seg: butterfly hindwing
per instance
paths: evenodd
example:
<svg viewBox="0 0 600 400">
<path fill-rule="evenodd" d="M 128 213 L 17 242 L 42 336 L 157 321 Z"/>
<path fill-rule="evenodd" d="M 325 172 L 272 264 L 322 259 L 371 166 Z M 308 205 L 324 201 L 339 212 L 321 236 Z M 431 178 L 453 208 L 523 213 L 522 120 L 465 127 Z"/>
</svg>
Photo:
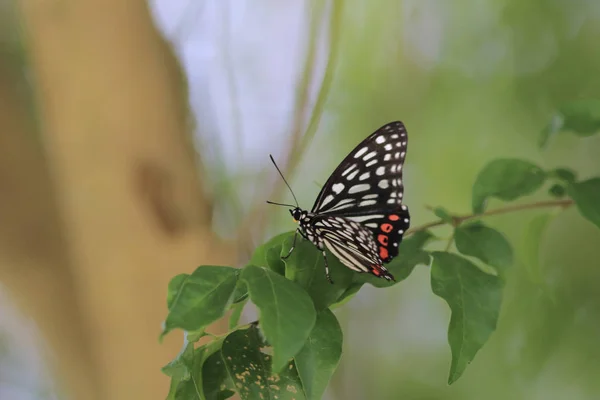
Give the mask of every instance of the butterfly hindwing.
<svg viewBox="0 0 600 400">
<path fill-rule="evenodd" d="M 398 255 L 399 246 L 402 240 L 404 234 L 408 229 L 410 225 L 410 218 L 408 208 L 404 205 L 400 208 L 387 214 L 382 218 L 377 221 L 377 228 L 373 228 L 374 237 L 378 247 L 379 255 L 383 263 L 389 263 L 392 259 Z"/>
<path fill-rule="evenodd" d="M 379 255 L 379 247 L 374 241 L 372 231 L 357 222 L 342 217 L 322 216 L 314 218 L 312 226 L 317 236 L 321 238 L 329 250 L 345 265 L 354 271 L 370 273 L 380 277 L 393 280 L 393 277 L 382 264 L 382 261 Z"/>
<path fill-rule="evenodd" d="M 397 121 L 384 125 L 364 140 L 342 161 L 327 181 L 318 196 L 312 209 L 313 213 L 345 216 L 362 215 L 371 212 L 397 208 L 402 202 L 403 192 L 402 171 L 407 149 L 407 134 L 403 122 Z"/>
</svg>

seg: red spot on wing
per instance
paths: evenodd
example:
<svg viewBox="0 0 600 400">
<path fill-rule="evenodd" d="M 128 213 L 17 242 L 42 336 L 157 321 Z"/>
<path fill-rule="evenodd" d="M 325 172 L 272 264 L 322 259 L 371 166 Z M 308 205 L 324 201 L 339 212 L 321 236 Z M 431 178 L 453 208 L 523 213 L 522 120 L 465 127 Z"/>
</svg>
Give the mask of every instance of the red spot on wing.
<svg viewBox="0 0 600 400">
<path fill-rule="evenodd" d="M 373 270 L 372 268 L 372 273 L 377 276 L 380 276 L 381 275 L 381 271 L 379 270 L 377 266 L 372 266 Z"/>
<path fill-rule="evenodd" d="M 388 246 L 388 237 L 387 235 L 379 234 L 378 237 L 378 241 L 381 245 L 386 246 Z"/>
<path fill-rule="evenodd" d="M 380 247 L 379 250 L 379 254 L 382 260 L 386 260 L 387 259 L 389 255 L 388 250 L 384 247 Z"/>
<path fill-rule="evenodd" d="M 391 224 L 387 223 L 383 223 L 381 226 L 381 230 L 386 233 L 388 233 L 392 231 L 393 227 Z"/>
<path fill-rule="evenodd" d="M 392 214 L 388 216 L 388 219 L 392 221 L 396 221 L 399 220 L 400 217 L 398 215 Z"/>
</svg>

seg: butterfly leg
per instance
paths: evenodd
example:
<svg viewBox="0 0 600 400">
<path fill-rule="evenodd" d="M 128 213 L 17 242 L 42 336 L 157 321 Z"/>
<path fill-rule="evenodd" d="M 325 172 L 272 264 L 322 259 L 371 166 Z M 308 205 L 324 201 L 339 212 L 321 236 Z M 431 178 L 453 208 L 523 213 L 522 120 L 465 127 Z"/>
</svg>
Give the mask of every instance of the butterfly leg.
<svg viewBox="0 0 600 400">
<path fill-rule="evenodd" d="M 284 256 L 281 256 L 281 259 L 287 259 L 291 254 L 295 248 L 297 236 L 298 234 L 298 229 L 297 229 L 294 234 L 294 237 L 292 245 L 288 252 L 288 254 Z"/>
<path fill-rule="evenodd" d="M 324 260 L 325 267 L 326 277 L 330 284 L 332 284 L 334 283 L 331 278 L 329 271 L 327 257 L 325 250 L 322 250 L 322 252 Z"/>
</svg>

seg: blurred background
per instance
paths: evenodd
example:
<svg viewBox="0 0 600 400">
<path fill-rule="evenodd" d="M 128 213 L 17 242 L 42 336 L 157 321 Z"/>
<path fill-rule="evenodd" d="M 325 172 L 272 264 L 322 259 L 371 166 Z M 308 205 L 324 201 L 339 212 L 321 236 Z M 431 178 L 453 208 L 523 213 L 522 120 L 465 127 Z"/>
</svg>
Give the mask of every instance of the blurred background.
<svg viewBox="0 0 600 400">
<path fill-rule="evenodd" d="M 482 166 L 496 157 L 525 158 L 545 168 L 564 166 L 575 169 L 582 179 L 600 172 L 600 137 L 557 136 L 544 151 L 537 148 L 538 136 L 557 108 L 571 100 L 600 97 L 600 3 L 592 0 L 565 1 L 307 0 L 293 2 L 226 0 L 47 0 L 0 1 L 0 399 L 162 399 L 168 391 L 168 379 L 159 368 L 176 355 L 182 342 L 179 333 L 171 333 L 160 346 L 157 340 L 165 313 L 167 280 L 203 264 L 243 265 L 254 247 L 272 235 L 294 228 L 285 209 L 265 206 L 264 200 L 290 201 L 268 159 L 271 152 L 288 177 L 303 207 L 309 208 L 325 180 L 349 150 L 379 126 L 398 118 L 406 124 L 410 140 L 405 172 L 406 199 L 414 226 L 436 219 L 424 206 L 443 206 L 456 213 L 470 213 L 471 185 Z M 446 385 L 451 355 L 446 336 L 450 309 L 430 291 L 428 267 L 419 266 L 407 280 L 386 291 L 368 287 L 336 312 L 344 331 L 344 356 L 326 394 L 326 399 L 533 399 L 600 399 L 600 369 L 600 232 L 571 209 L 554 216 L 541 237 L 539 255 L 527 233 L 531 220 L 549 211 L 529 211 L 485 220 L 506 234 L 517 251 L 518 261 L 509 275 L 498 329 L 456 385 Z"/>
</svg>

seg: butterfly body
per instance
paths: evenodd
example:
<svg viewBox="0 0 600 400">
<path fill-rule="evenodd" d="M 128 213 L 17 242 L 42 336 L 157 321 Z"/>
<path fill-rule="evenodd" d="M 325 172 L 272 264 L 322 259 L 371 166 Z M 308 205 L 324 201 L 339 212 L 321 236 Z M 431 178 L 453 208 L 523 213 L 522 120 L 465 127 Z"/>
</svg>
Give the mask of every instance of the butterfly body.
<svg viewBox="0 0 600 400">
<path fill-rule="evenodd" d="M 325 246 L 345 265 L 352 270 L 363 273 L 369 273 L 388 280 L 394 280 L 393 276 L 383 265 L 398 255 L 398 248 L 403 236 L 410 224 L 410 216 L 407 206 L 402 203 L 403 193 L 402 170 L 407 148 L 407 132 L 402 122 L 396 121 L 383 126 L 360 143 L 340 164 L 329 178 L 323 187 L 310 211 L 297 207 L 290 209 L 291 215 L 299 225 L 297 232 L 323 252 L 327 277 L 330 281 Z M 285 258 L 293 251 L 296 238 L 295 234 L 294 244 Z"/>
</svg>

